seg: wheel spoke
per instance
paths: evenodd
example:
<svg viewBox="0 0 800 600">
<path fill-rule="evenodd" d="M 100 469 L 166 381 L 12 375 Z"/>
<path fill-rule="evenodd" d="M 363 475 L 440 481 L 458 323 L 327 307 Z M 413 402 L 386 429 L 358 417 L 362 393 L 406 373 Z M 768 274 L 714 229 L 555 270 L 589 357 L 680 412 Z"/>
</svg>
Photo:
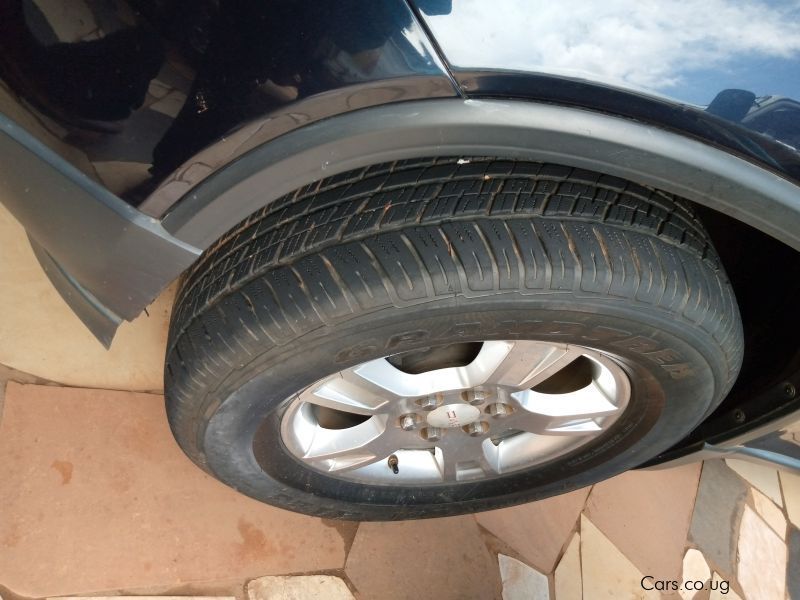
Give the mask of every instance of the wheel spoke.
<svg viewBox="0 0 800 600">
<path fill-rule="evenodd" d="M 317 424 L 309 424 L 311 430 L 305 433 L 306 444 L 303 449 L 303 457 L 310 460 L 331 459 L 340 459 L 351 455 L 355 456 L 375 454 L 375 452 L 387 436 L 386 418 L 374 417 L 362 423 L 346 430 L 334 429 L 326 429 Z"/>
<path fill-rule="evenodd" d="M 389 403 L 398 398 L 385 389 L 375 385 L 367 380 L 357 376 L 351 371 L 344 371 L 304 391 L 299 397 L 300 401 L 336 410 L 362 415 L 374 415 L 384 411 Z"/>
<path fill-rule="evenodd" d="M 352 370 L 354 374 L 373 384 L 382 388 L 392 395 L 400 397 L 413 398 L 448 391 L 467 389 L 482 385 L 490 380 L 496 370 L 505 360 L 513 347 L 513 343 L 491 341 L 484 343 L 480 351 L 473 361 L 464 366 L 443 368 L 416 374 L 405 373 L 384 359 L 373 360 L 363 364 Z"/>
<path fill-rule="evenodd" d="M 495 373 L 491 380 L 494 383 L 519 389 L 528 389 L 536 386 L 570 364 L 582 355 L 582 350 L 563 344 L 544 344 L 539 342 L 517 341 Z"/>
<path fill-rule="evenodd" d="M 564 434 L 583 435 L 603 430 L 601 425 L 597 423 L 598 419 L 614 414 L 621 409 L 610 401 L 601 387 L 594 381 L 587 386 L 574 392 L 562 394 L 546 394 L 528 390 L 513 393 L 511 397 L 517 401 L 517 410 L 504 419 L 504 425 L 510 429 L 519 429 L 526 432 L 544 434 Z"/>
<path fill-rule="evenodd" d="M 488 476 L 497 473 L 496 466 L 486 452 L 487 440 L 486 436 L 472 437 L 459 430 L 447 431 L 447 436 L 437 445 L 441 452 L 437 457 L 437 461 L 440 472 L 444 481 L 451 482 L 474 478 L 478 476 Z M 494 446 L 488 441 L 488 445 Z"/>
<path fill-rule="evenodd" d="M 303 437 L 308 441 L 303 450 L 303 458 L 328 471 L 343 471 L 363 466 L 389 455 L 396 449 L 396 435 L 392 428 L 387 426 L 387 417 L 377 416 L 346 430 L 326 429 L 314 423 L 308 423 L 308 430 Z"/>
</svg>

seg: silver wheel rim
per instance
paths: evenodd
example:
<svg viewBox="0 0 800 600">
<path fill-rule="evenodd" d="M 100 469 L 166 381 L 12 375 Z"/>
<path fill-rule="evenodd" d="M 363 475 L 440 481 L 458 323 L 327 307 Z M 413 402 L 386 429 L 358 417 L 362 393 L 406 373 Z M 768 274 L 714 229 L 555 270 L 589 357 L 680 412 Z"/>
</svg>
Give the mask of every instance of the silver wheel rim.
<svg viewBox="0 0 800 600">
<path fill-rule="evenodd" d="M 336 478 L 368 484 L 391 485 L 443 484 L 492 478 L 554 460 L 587 444 L 609 429 L 625 411 L 630 397 L 630 383 L 624 371 L 613 359 L 597 351 L 578 346 L 530 341 L 485 341 L 469 363 L 412 374 L 405 372 L 384 358 L 369 361 L 319 380 L 293 397 L 281 421 L 281 438 L 290 453 L 310 468 Z"/>
</svg>

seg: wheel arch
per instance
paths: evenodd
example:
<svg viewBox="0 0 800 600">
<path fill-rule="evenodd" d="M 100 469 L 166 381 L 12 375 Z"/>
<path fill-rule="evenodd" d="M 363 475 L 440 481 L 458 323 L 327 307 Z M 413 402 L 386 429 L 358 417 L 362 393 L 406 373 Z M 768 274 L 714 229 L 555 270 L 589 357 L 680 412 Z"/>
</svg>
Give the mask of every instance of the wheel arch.
<svg viewBox="0 0 800 600">
<path fill-rule="evenodd" d="M 205 248 L 252 213 L 288 193 L 326 177 L 381 162 L 430 156 L 494 156 L 555 163 L 604 173 L 666 191 L 732 217 L 800 251 L 800 187 L 793 182 L 728 152 L 653 125 L 578 108 L 512 100 L 437 99 L 393 104 L 350 112 L 298 129 L 251 150 L 206 178 L 161 216 L 164 227 L 182 241 Z"/>
</svg>

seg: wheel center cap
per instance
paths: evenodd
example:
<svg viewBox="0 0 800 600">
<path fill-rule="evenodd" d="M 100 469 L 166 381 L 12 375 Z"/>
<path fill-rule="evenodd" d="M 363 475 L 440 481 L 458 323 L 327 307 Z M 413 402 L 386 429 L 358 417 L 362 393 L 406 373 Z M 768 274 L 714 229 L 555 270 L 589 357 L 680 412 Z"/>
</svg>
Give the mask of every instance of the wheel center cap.
<svg viewBox="0 0 800 600">
<path fill-rule="evenodd" d="M 452 428 L 465 426 L 473 422 L 478 419 L 480 415 L 480 411 L 477 407 L 464 403 L 445 404 L 430 412 L 427 417 L 427 421 L 430 426 L 441 428 Z"/>
</svg>

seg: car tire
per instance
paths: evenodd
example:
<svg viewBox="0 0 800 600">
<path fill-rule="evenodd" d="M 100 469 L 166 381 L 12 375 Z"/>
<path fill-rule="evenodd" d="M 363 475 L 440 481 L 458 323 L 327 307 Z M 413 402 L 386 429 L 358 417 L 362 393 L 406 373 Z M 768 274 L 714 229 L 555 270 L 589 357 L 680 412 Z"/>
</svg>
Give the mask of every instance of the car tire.
<svg viewBox="0 0 800 600">
<path fill-rule="evenodd" d="M 666 193 L 600 174 L 556 165 L 488 158 L 415 159 L 376 165 L 324 179 L 277 200 L 232 230 L 204 253 L 183 280 L 171 321 L 165 372 L 167 412 L 176 439 L 188 456 L 210 474 L 255 499 L 291 510 L 328 518 L 390 520 L 444 516 L 502 507 L 568 492 L 635 467 L 681 439 L 719 404 L 735 381 L 743 355 L 742 329 L 734 294 L 712 245 L 689 203 Z"/>
</svg>

